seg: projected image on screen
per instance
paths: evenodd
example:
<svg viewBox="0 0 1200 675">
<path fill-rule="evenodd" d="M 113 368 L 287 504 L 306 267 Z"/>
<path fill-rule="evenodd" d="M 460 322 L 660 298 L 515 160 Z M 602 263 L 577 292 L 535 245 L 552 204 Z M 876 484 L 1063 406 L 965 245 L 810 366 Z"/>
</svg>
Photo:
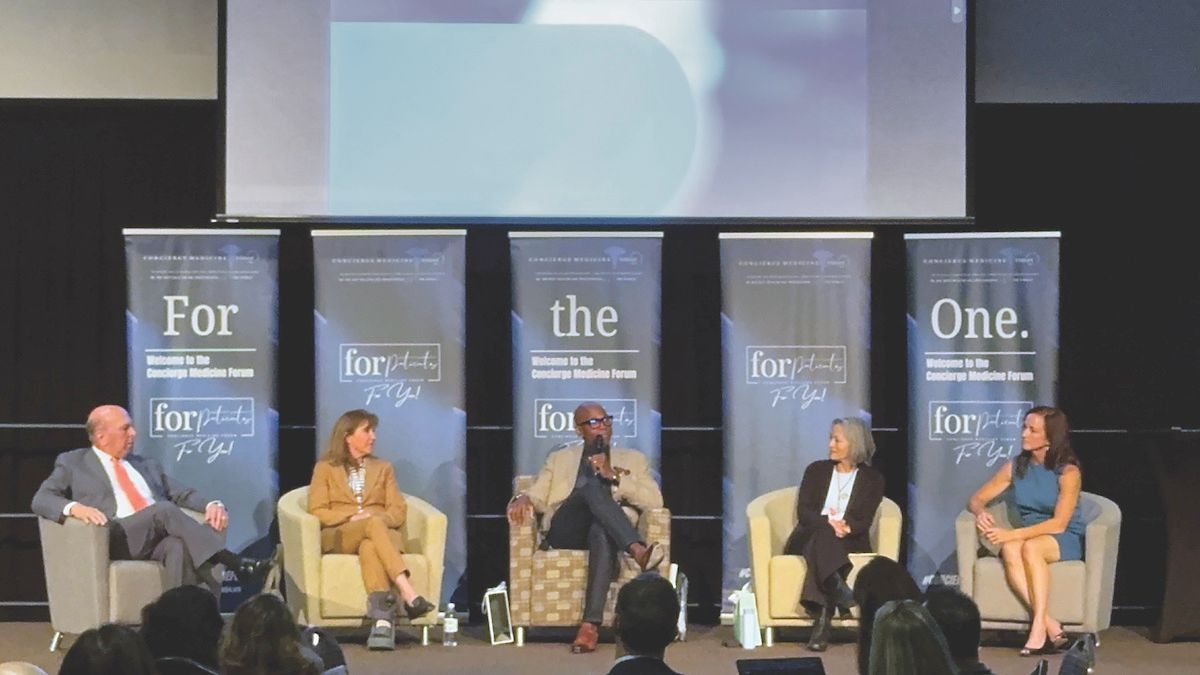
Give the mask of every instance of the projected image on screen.
<svg viewBox="0 0 1200 675">
<path fill-rule="evenodd" d="M 944 1 L 792 0 L 455 0 L 362 1 L 230 0 L 227 22 L 227 212 L 241 214 L 497 217 L 959 216 L 964 214 L 963 26 Z"/>
</svg>

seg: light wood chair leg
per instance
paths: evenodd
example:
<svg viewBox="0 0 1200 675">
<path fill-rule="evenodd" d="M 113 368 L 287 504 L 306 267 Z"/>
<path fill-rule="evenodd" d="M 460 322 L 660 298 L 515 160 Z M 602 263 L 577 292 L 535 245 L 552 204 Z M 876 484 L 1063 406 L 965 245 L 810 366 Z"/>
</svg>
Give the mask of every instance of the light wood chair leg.
<svg viewBox="0 0 1200 675">
<path fill-rule="evenodd" d="M 515 637 L 515 642 L 516 646 L 521 647 L 525 646 L 525 627 L 520 626 L 516 628 Z"/>
</svg>

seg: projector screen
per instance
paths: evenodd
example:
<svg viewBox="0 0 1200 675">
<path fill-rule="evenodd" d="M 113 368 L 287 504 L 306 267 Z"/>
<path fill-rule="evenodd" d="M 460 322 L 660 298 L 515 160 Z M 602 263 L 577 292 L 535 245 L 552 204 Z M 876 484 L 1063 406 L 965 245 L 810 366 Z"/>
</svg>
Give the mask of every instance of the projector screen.
<svg viewBox="0 0 1200 675">
<path fill-rule="evenodd" d="M 225 29 L 226 211 L 227 215 L 507 217 L 958 217 L 965 216 L 965 18 L 960 0 L 228 0 Z"/>
</svg>

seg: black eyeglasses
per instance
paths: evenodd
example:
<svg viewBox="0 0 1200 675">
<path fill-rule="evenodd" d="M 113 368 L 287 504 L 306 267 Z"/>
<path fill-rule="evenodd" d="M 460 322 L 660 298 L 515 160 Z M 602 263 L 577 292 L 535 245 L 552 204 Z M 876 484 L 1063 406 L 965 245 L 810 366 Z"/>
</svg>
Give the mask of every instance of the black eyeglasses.
<svg viewBox="0 0 1200 675">
<path fill-rule="evenodd" d="M 602 417 L 591 418 L 577 423 L 577 426 L 583 427 L 585 426 L 593 429 L 598 428 L 601 426 L 611 427 L 613 422 L 613 415 L 607 415 Z"/>
</svg>

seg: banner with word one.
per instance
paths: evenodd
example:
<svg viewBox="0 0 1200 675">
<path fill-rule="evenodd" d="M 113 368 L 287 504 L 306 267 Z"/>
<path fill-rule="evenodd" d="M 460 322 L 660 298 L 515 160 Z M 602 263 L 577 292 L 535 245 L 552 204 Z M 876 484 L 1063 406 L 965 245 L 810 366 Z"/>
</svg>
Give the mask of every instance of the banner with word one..
<svg viewBox="0 0 1200 675">
<path fill-rule="evenodd" d="M 908 266 L 909 480 L 908 565 L 915 580 L 923 587 L 933 583 L 958 584 L 954 522 L 970 496 L 1010 458 L 1021 452 L 1020 432 L 1025 411 L 1036 405 L 1053 404 L 1056 390 L 1059 325 L 1059 234 L 1041 233 L 906 234 Z"/>
<path fill-rule="evenodd" d="M 273 548 L 267 534 L 274 517 L 278 485 L 276 463 L 278 416 L 275 406 L 275 375 L 277 344 L 277 304 L 278 230 L 178 230 L 126 229 L 125 236 L 128 279 L 127 333 L 130 413 L 139 434 L 134 451 L 159 460 L 169 474 L 204 497 L 222 501 L 229 511 L 228 548 L 251 557 L 267 557 Z M 258 588 L 242 588 L 227 570 L 223 606 L 230 610 Z"/>
<path fill-rule="evenodd" d="M 464 409 L 464 292 L 465 230 L 439 230 L 317 230 L 312 232 L 315 276 L 316 456 L 324 454 L 334 424 L 345 411 L 362 408 L 380 417 L 374 455 L 392 462 L 400 491 L 427 501 L 448 516 L 448 526 L 442 599 L 465 604 L 466 530 L 465 472 L 466 420 Z"/>
<path fill-rule="evenodd" d="M 828 457 L 828 437 L 832 420 L 843 416 L 869 417 L 869 382 L 871 233 L 721 233 L 720 240 L 722 275 L 722 322 L 724 409 L 724 555 L 722 597 L 727 598 L 749 579 L 746 507 L 752 499 L 775 489 L 798 486 L 808 463 Z"/>
<path fill-rule="evenodd" d="M 598 401 L 613 417 L 613 444 L 642 451 L 657 467 L 660 447 L 661 416 L 658 407 L 659 380 L 661 232 L 514 233 L 510 233 L 513 282 L 514 412 L 514 468 L 518 474 L 536 473 L 550 450 L 578 439 L 573 424 L 573 409 L 582 401 Z"/>
</svg>

